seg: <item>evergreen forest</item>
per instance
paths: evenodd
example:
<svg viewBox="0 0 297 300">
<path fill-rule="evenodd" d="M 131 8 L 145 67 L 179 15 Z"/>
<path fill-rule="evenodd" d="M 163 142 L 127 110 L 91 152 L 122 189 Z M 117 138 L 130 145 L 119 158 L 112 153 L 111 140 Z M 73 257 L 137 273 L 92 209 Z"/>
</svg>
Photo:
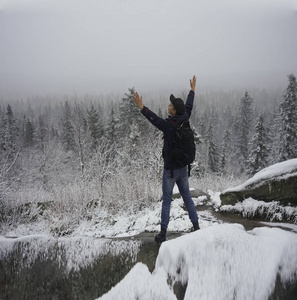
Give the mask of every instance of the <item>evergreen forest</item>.
<svg viewBox="0 0 297 300">
<path fill-rule="evenodd" d="M 129 88 L 124 95 L 120 95 L 44 97 L 37 96 L 25 99 L 0 99 L 0 217 L 2 226 L 16 226 L 23 222 L 33 221 L 37 214 L 47 205 L 51 205 L 51 213 L 44 217 L 56 224 L 51 230 L 59 235 L 69 233 L 70 229 L 84 219 L 88 220 L 94 218 L 94 211 L 105 210 L 111 213 L 123 212 L 132 213 L 153 205 L 161 196 L 162 152 L 162 134 L 147 121 L 132 101 L 134 88 Z M 265 167 L 275 163 L 297 157 L 297 89 L 296 78 L 292 73 L 288 78 L 287 86 L 271 90 L 261 89 L 199 92 L 199 86 L 196 92 L 192 114 L 190 121 L 195 134 L 197 152 L 195 161 L 192 167 L 191 178 L 199 181 L 209 177 L 214 185 L 217 180 L 236 179 L 251 176 Z M 147 93 L 143 94 L 143 103 L 161 117 L 166 118 L 169 94 Z M 176 95 L 185 100 L 189 91 L 185 90 Z M 25 205 L 30 202 L 30 209 Z"/>
</svg>

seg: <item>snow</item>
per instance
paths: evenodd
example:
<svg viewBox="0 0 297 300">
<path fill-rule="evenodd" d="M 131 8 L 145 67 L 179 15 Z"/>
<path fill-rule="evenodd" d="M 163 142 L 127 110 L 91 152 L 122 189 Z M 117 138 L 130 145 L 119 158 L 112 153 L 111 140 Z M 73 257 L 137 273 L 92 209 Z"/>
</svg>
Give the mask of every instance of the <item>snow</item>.
<svg viewBox="0 0 297 300">
<path fill-rule="evenodd" d="M 98 238 L 101 237 L 105 238 L 112 237 L 126 237 L 133 236 L 145 231 L 156 232 L 160 230 L 161 201 L 156 201 L 156 204 L 151 208 L 146 208 L 134 214 L 128 213 L 122 211 L 116 214 L 112 214 L 99 207 L 97 215 L 89 221 L 85 220 L 81 221 L 70 229 L 74 230 L 66 236 L 85 236 Z M 8 237 L 18 237 L 31 235 L 32 233 L 42 235 L 52 235 L 55 228 L 57 227 L 61 227 L 60 222 L 65 221 L 65 217 L 61 220 L 53 220 L 50 224 L 42 218 L 36 222 L 21 224 L 14 228 L 7 228 L 2 234 Z M 177 198 L 172 201 L 171 210 L 171 221 L 168 228 L 169 231 L 175 231 L 179 232 L 190 231 L 192 225 L 189 219 L 187 211 L 184 208 L 184 204 L 182 198 Z M 203 212 L 205 217 L 206 218 L 200 218 L 200 227 L 204 227 L 210 224 L 219 222 L 208 212 Z M 196 206 L 205 203 L 205 196 L 201 196 L 197 198 L 192 198 Z M 219 193 L 213 193 L 216 195 Z"/>
<path fill-rule="evenodd" d="M 291 220 L 292 222 L 297 223 L 297 207 L 287 206 L 280 206 L 279 203 L 275 201 L 271 202 L 267 202 L 256 200 L 250 197 L 241 202 L 239 202 L 234 205 L 225 205 L 220 207 L 220 212 L 228 212 L 237 213 L 243 216 L 243 217 L 252 218 L 256 216 L 260 216 L 270 220 L 271 221 L 282 221 L 286 218 Z"/>
<path fill-rule="evenodd" d="M 147 208 L 132 215 L 130 214 L 124 215 L 123 212 L 121 214 L 102 218 L 102 214 L 94 225 L 86 222 L 80 224 L 78 228 L 74 231 L 73 235 L 84 235 L 96 237 L 126 237 L 136 235 L 145 231 L 152 232 L 156 232 L 160 230 L 160 222 L 162 201 L 158 201 L 152 209 Z M 168 227 L 168 231 L 182 232 L 191 230 L 192 224 L 189 219 L 187 211 L 183 208 L 184 204 L 182 198 L 177 198 L 172 201 L 170 213 L 170 222 Z M 205 218 L 200 218 L 200 227 L 204 227 L 214 223 L 219 223 L 209 212 L 203 212 Z M 197 198 L 193 198 L 195 205 L 200 205 L 205 202 L 205 197 L 203 196 Z"/>
<path fill-rule="evenodd" d="M 167 284 L 167 275 L 164 270 L 160 270 L 156 276 L 152 276 L 147 267 L 147 266 L 141 263 L 137 263 L 132 269 L 120 283 L 107 294 L 98 299 L 114 300 L 125 299 L 139 299 L 144 300 L 161 299 L 176 300 L 176 297 L 170 288 Z"/>
<path fill-rule="evenodd" d="M 141 242 L 137 240 L 121 241 L 106 239 L 97 239 L 86 237 L 54 238 L 47 235 L 31 235 L 18 238 L 10 238 L 0 237 L 0 260 L 5 260 L 13 250 L 18 247 L 22 249 L 21 253 L 24 258 L 22 268 L 29 268 L 37 259 L 41 257 L 45 260 L 53 260 L 58 262 L 59 266 L 65 265 L 67 272 L 76 271 L 83 267 L 86 267 L 90 265 L 99 257 L 108 253 L 115 256 L 125 253 L 129 254 L 135 261 Z"/>
<path fill-rule="evenodd" d="M 277 228 L 257 228 L 247 233 L 240 224 L 222 224 L 208 227 L 199 231 L 187 234 L 173 240 L 167 241 L 162 244 L 157 258 L 155 270 L 151 274 L 146 267 L 138 262 L 126 277 L 106 294 L 99 298 L 103 300 L 118 299 L 176 299 L 172 292 L 174 283 L 179 282 L 187 285 L 185 299 L 235 299 L 251 299 L 266 300 L 273 291 L 276 278 L 278 273 L 282 283 L 297 279 L 297 235 Z"/>
<path fill-rule="evenodd" d="M 223 191 L 222 193 L 224 194 L 228 192 L 245 190 L 244 189 L 248 186 L 254 184 L 262 180 L 266 180 L 271 178 L 275 178 L 284 179 L 297 175 L 297 158 L 289 160 L 283 162 L 272 165 L 266 168 L 265 168 L 257 173 L 251 178 L 245 182 L 243 184 L 236 187 L 229 188 Z"/>
<path fill-rule="evenodd" d="M 274 288 L 275 280 L 278 273 L 282 282 L 297 280 L 297 225 L 282 223 L 261 223 L 264 225 L 285 228 L 291 231 L 275 228 L 261 227 L 247 232 L 240 224 L 224 224 L 213 216 L 210 210 L 198 211 L 201 230 L 189 234 L 192 225 L 184 208 L 183 200 L 179 198 L 172 201 L 171 210 L 171 218 L 168 231 L 178 231 L 184 233 L 181 237 L 169 240 L 161 245 L 155 266 L 155 270 L 151 273 L 145 264 L 140 263 L 136 264 L 121 282 L 99 299 L 177 299 L 172 289 L 175 283 L 180 282 L 187 285 L 185 299 L 259 299 L 267 299 Z M 53 237 L 50 232 L 48 224 L 44 221 L 27 224 L 23 224 L 12 230 L 7 230 L 5 236 L 0 237 L 0 260 L 8 256 L 17 246 L 21 246 L 24 259 L 24 267 L 29 267 L 42 254 L 45 259 L 53 259 L 53 248 L 57 249 L 58 264 L 63 264 L 68 272 L 90 265 L 100 256 L 109 252 L 113 255 L 128 253 L 135 259 L 141 245 L 139 240 L 131 238 L 126 240 L 113 238 L 131 237 L 145 231 L 154 232 L 159 231 L 160 214 L 162 201 L 153 206 L 135 214 L 123 214 L 111 215 L 101 209 L 94 220 L 81 222 L 68 237 Z M 220 207 L 221 203 L 219 193 L 208 190 L 211 200 L 206 204 L 218 209 L 227 211 L 229 209 L 249 217 L 261 213 L 265 210 L 271 213 L 272 219 L 277 219 L 282 213 L 297 215 L 296 207 L 283 207 L 283 213 L 275 203 L 267 203 L 250 198 L 231 207 L 226 206 Z M 195 205 L 205 205 L 205 196 L 193 198 Z"/>
<path fill-rule="evenodd" d="M 218 209 L 221 205 L 220 192 L 214 192 L 210 190 L 207 191 L 207 192 L 210 196 L 211 199 L 210 204 L 211 205 L 216 209 Z"/>
<path fill-rule="evenodd" d="M 273 227 L 286 228 L 292 230 L 292 231 L 297 233 L 297 225 L 293 224 L 285 223 L 278 223 L 266 222 L 262 222 L 260 223 L 271 227 Z"/>
</svg>

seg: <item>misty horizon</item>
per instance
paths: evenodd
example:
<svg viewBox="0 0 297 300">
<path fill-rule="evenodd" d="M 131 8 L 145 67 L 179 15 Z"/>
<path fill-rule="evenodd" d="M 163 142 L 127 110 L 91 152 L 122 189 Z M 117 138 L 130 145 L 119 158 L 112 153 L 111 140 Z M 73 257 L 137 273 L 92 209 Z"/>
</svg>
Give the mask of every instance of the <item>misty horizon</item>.
<svg viewBox="0 0 297 300">
<path fill-rule="evenodd" d="M 0 13 L 0 34 L 1 38 L 0 53 L 2 64 L 0 71 L 0 97 L 21 96 L 77 94 L 94 94 L 125 93 L 128 88 L 134 87 L 141 92 L 164 90 L 186 90 L 189 86 L 189 79 L 195 74 L 197 78 L 197 91 L 259 88 L 286 88 L 288 74 L 297 74 L 297 40 L 293 37 L 297 27 L 296 3 L 292 0 L 254 1 L 242 3 L 232 0 L 217 3 L 191 0 L 186 2 L 176 0 L 152 1 L 115 0 L 111 1 L 87 1 L 83 3 L 76 1 L 26 1 L 12 0 L 3 4 Z"/>
</svg>

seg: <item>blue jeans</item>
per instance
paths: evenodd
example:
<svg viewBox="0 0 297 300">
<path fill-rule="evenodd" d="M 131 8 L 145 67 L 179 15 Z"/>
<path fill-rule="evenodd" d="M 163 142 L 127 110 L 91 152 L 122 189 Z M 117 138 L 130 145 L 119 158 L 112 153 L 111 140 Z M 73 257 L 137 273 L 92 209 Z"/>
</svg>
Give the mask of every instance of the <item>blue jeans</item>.
<svg viewBox="0 0 297 300">
<path fill-rule="evenodd" d="M 198 217 L 196 209 L 190 193 L 189 186 L 188 177 L 187 166 L 183 168 L 173 170 L 173 178 L 170 170 L 163 170 L 163 180 L 162 185 L 163 197 L 161 217 L 161 226 L 167 229 L 169 223 L 170 213 L 170 208 L 171 204 L 174 185 L 176 183 L 178 187 L 180 193 L 182 197 L 188 212 L 191 222 L 198 222 Z"/>
</svg>

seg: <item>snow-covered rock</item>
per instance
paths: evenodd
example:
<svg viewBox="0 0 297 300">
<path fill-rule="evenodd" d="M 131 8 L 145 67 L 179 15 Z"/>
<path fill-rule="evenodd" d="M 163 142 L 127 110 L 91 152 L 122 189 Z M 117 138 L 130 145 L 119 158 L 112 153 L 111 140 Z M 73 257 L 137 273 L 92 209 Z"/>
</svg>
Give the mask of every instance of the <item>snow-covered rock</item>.
<svg viewBox="0 0 297 300">
<path fill-rule="evenodd" d="M 257 173 L 251 178 L 241 185 L 223 191 L 220 196 L 222 205 L 235 204 L 241 202 L 245 199 L 250 198 L 267 202 L 275 201 L 279 201 L 284 204 L 290 203 L 296 206 L 297 204 L 297 158 L 275 164 L 264 169 Z"/>
<path fill-rule="evenodd" d="M 296 234 L 275 228 L 257 228 L 247 233 L 240 224 L 225 224 L 212 226 L 206 228 L 163 243 L 157 257 L 155 270 L 151 274 L 147 267 L 138 262 L 125 278 L 100 299 L 105 300 L 120 299 L 199 299 L 203 300 L 214 299 L 235 299 L 248 300 L 252 299 L 265 300 L 272 296 L 272 299 L 280 299 L 276 294 L 276 290 L 285 285 L 288 289 L 283 291 L 283 299 L 290 298 L 296 289 L 297 279 L 297 243 Z M 182 296 L 178 298 L 177 293 Z"/>
</svg>

